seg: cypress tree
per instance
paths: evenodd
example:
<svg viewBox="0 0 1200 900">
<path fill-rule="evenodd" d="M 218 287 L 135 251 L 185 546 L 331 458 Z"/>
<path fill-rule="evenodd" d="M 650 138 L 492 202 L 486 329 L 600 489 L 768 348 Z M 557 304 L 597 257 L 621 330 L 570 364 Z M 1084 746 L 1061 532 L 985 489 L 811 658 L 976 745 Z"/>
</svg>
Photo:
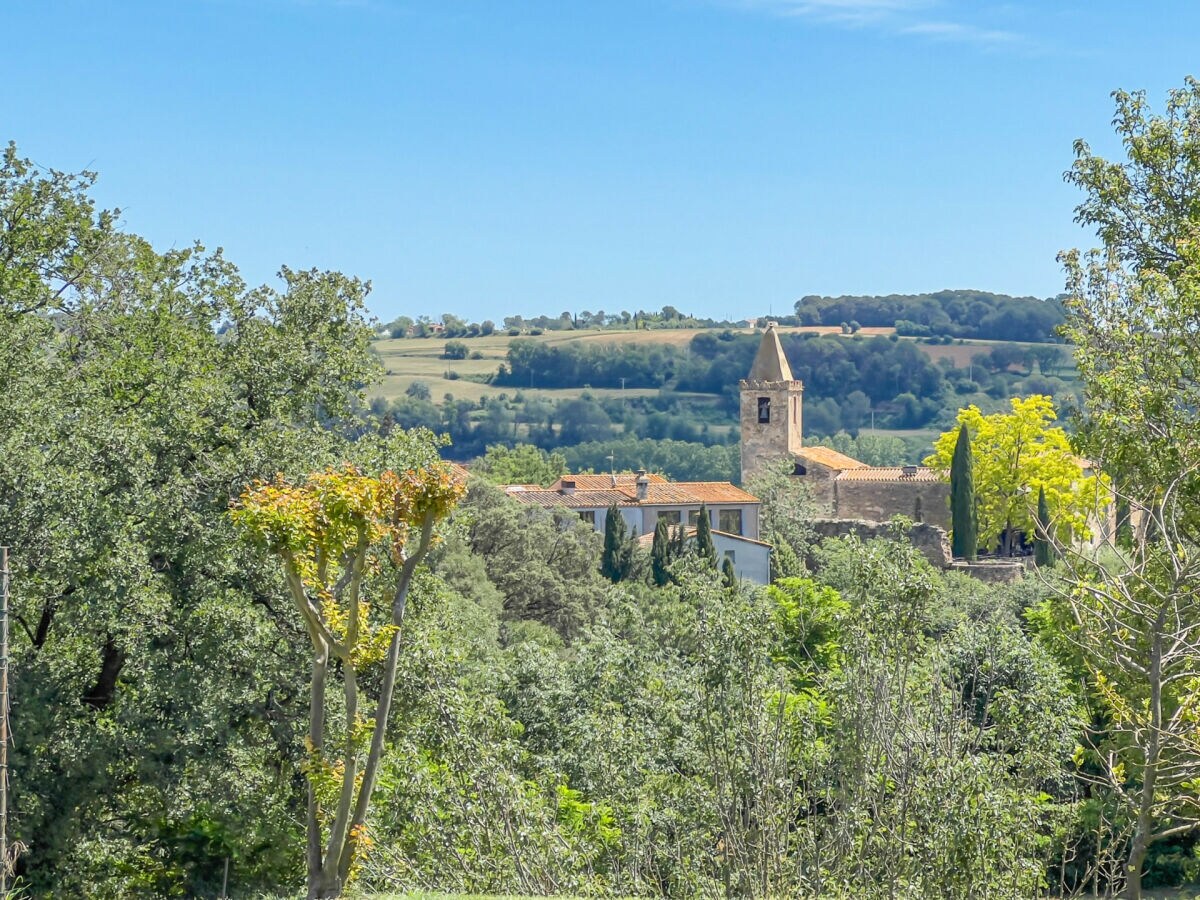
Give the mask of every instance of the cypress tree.
<svg viewBox="0 0 1200 900">
<path fill-rule="evenodd" d="M 628 539 L 625 522 L 615 502 L 607 510 L 605 525 L 603 549 L 600 568 L 603 575 L 615 584 L 625 578 L 626 571 L 624 547 Z"/>
<path fill-rule="evenodd" d="M 696 551 L 701 559 L 713 568 L 717 567 L 717 555 L 711 532 L 711 524 L 706 506 L 702 503 L 698 516 L 696 530 Z"/>
<path fill-rule="evenodd" d="M 666 521 L 660 518 L 655 527 L 651 553 L 651 572 L 653 583 L 660 587 L 664 586 L 670 581 L 669 565 L 671 554 L 670 538 Z"/>
<path fill-rule="evenodd" d="M 952 548 L 953 556 L 971 561 L 976 560 L 978 545 L 978 532 L 973 475 L 973 463 L 968 430 L 964 422 L 960 428 L 954 451 L 950 472 L 952 532 Z"/>
<path fill-rule="evenodd" d="M 736 585 L 737 580 L 733 562 L 727 555 L 723 560 L 722 571 L 725 587 L 733 589 Z"/>
<path fill-rule="evenodd" d="M 1035 562 L 1039 567 L 1051 565 L 1055 557 L 1054 550 L 1049 539 L 1050 517 L 1044 487 L 1039 487 L 1037 518 L 1037 535 L 1035 541 Z"/>
</svg>

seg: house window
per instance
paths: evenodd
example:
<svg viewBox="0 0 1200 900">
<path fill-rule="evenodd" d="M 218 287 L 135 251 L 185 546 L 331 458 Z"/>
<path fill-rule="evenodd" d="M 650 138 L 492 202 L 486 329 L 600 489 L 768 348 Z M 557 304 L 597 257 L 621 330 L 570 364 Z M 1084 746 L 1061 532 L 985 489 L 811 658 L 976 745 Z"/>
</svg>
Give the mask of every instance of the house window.
<svg viewBox="0 0 1200 900">
<path fill-rule="evenodd" d="M 718 519 L 718 530 L 731 534 L 742 535 L 743 521 L 741 509 L 720 509 Z"/>
<path fill-rule="evenodd" d="M 766 397 L 758 397 L 758 423 L 765 424 L 770 422 L 770 398 Z"/>
<path fill-rule="evenodd" d="M 659 521 L 664 521 L 669 525 L 678 525 L 681 521 L 681 514 L 679 510 L 660 510 L 657 517 Z"/>
<path fill-rule="evenodd" d="M 688 526 L 696 526 L 699 520 L 700 512 L 698 509 L 688 510 Z"/>
<path fill-rule="evenodd" d="M 579 516 L 581 520 L 591 525 L 595 525 L 596 514 L 594 510 L 579 510 Z"/>
</svg>

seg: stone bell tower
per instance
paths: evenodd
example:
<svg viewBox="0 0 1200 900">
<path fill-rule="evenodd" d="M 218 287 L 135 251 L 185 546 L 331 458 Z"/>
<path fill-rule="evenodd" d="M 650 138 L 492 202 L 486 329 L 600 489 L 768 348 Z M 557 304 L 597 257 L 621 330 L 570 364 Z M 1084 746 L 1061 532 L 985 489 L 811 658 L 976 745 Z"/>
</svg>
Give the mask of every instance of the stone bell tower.
<svg viewBox="0 0 1200 900">
<path fill-rule="evenodd" d="M 782 348 L 774 322 L 769 322 L 748 377 L 740 382 L 741 479 L 743 485 L 763 464 L 795 456 L 802 448 L 801 428 L 803 383 L 794 378 Z"/>
</svg>

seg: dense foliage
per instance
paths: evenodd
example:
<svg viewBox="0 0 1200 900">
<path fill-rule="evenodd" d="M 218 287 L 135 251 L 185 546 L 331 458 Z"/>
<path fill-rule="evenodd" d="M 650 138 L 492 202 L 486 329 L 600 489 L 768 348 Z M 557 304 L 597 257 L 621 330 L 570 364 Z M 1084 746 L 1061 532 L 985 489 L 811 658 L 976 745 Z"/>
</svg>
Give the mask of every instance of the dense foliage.
<svg viewBox="0 0 1200 900">
<path fill-rule="evenodd" d="M 90 202 L 90 177 L 40 171 L 9 149 L 0 168 L 0 541 L 13 547 L 11 836 L 22 848 L 15 871 L 33 896 L 103 898 L 217 896 L 227 867 L 230 897 L 301 891 L 313 822 L 352 841 L 332 844 L 339 873 L 365 892 L 418 890 L 603 896 L 1044 897 L 1195 879 L 1199 635 L 1195 407 L 1172 392 L 1195 385 L 1196 223 L 1125 231 L 1113 220 L 1108 258 L 1071 259 L 1073 335 L 1092 399 L 1080 446 L 1117 473 L 1132 502 L 1130 549 L 1090 558 L 1071 551 L 1038 578 L 998 587 L 934 569 L 897 528 L 879 540 L 814 540 L 808 499 L 784 470 L 766 470 L 752 487 L 764 500 L 763 535 L 773 546 L 775 583 L 763 587 L 721 577 L 705 543 L 665 533 L 656 554 L 613 529 L 607 542 L 569 510 L 530 512 L 478 477 L 442 524 L 458 491 L 439 473 L 430 436 L 410 433 L 394 406 L 365 416 L 361 391 L 375 374 L 362 283 L 335 273 L 283 269 L 278 287 L 247 288 L 228 261 L 197 248 L 160 254 Z M 976 397 L 977 382 L 887 339 L 789 338 L 788 353 L 843 419 L 860 405 L 919 420 L 926 401 Z M 629 423 L 672 420 L 678 399 L 662 395 L 638 406 L 580 397 L 519 423 L 515 400 L 438 409 L 466 438 L 489 416 L 504 445 L 535 435 L 542 451 L 487 451 L 486 474 L 544 483 L 576 459 L 546 452 L 565 432 L 599 455 L 619 432 L 630 456 L 670 450 L 668 433 L 645 445 Z M 1200 155 L 1178 135 L 1200 104 L 1195 84 L 1143 132 L 1140 104 L 1126 99 L 1135 167 L 1126 179 L 1081 151 L 1080 182 L 1095 193 L 1080 213 L 1090 222 L 1161 186 L 1137 167 L 1186 173 Z M 753 339 L 713 337 L 671 357 L 673 387 L 731 372 L 708 397 L 714 417 L 747 367 Z M 338 663 L 325 674 L 360 691 L 362 706 L 311 692 L 323 640 Z M 341 801 L 363 789 L 373 798 L 366 820 L 340 814 Z M 901 451 L 861 435 L 832 441 L 884 456 Z M 991 360 L 1004 399 L 1018 374 L 1002 356 Z M 1045 519 L 1055 520 L 1056 480 L 1018 476 L 1046 491 Z M 357 756 L 378 763 L 374 792 L 357 779 Z M 395 543 L 419 525 L 422 565 Z M 1039 403 L 1013 407 L 1046 432 Z M 680 467 L 732 463 L 681 452 Z M 388 697 L 392 712 L 369 722 L 364 710 Z M 732 448 L 716 439 L 686 443 L 715 454 Z M 980 407 L 967 430 L 979 438 L 987 415 Z M 430 394 L 405 398 L 422 416 Z"/>
<path fill-rule="evenodd" d="M 946 290 L 926 294 L 877 296 L 804 297 L 795 304 L 795 324 L 832 326 L 850 322 L 869 327 L 895 327 L 899 333 L 911 335 L 939 335 L 996 340 L 1050 342 L 1058 340 L 1057 329 L 1065 320 L 1060 300 L 1042 300 L 1030 297 L 1013 297 L 980 291 Z"/>
<path fill-rule="evenodd" d="M 1013 398 L 1009 412 L 984 415 L 973 405 L 959 411 L 959 428 L 946 432 L 934 443 L 934 450 L 924 464 L 953 477 L 955 457 L 965 427 L 970 443 L 972 488 L 977 544 L 990 550 L 999 546 L 1010 555 L 1023 535 L 1032 541 L 1036 533 L 1035 522 L 1038 492 L 1044 492 L 1050 513 L 1050 532 L 1063 541 L 1091 537 L 1089 514 L 1094 513 L 1107 488 L 1107 478 L 1083 471 L 1064 430 L 1052 424 L 1057 417 L 1049 397 L 1036 395 L 1023 399 Z"/>
</svg>

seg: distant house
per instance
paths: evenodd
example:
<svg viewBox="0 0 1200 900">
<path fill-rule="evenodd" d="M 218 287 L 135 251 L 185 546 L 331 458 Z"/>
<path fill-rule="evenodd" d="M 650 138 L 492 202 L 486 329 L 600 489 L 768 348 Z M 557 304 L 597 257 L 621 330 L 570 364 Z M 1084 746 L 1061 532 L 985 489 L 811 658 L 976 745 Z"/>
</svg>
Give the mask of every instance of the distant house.
<svg viewBox="0 0 1200 900">
<path fill-rule="evenodd" d="M 651 537 L 658 521 L 695 528 L 702 505 L 706 507 L 719 556 L 731 556 L 738 576 L 760 583 L 768 582 L 769 546 L 759 540 L 761 502 L 753 495 L 727 482 L 669 482 L 660 475 L 639 472 L 634 474 L 586 475 L 564 475 L 548 488 L 532 485 L 510 485 L 503 487 L 507 496 L 524 505 L 552 510 L 565 508 L 575 512 L 598 532 L 604 531 L 609 508 L 615 505 L 630 532 L 643 538 Z"/>
<path fill-rule="evenodd" d="M 770 561 L 771 545 L 762 541 L 714 530 L 711 533 L 718 560 L 723 566 L 723 560 L 728 558 L 733 564 L 736 577 L 757 584 L 766 584 L 770 582 Z M 638 542 L 647 552 L 651 549 L 654 537 L 653 533 L 639 536 Z M 685 530 L 685 539 L 689 541 L 694 540 L 696 533 L 695 525 Z"/>
</svg>

